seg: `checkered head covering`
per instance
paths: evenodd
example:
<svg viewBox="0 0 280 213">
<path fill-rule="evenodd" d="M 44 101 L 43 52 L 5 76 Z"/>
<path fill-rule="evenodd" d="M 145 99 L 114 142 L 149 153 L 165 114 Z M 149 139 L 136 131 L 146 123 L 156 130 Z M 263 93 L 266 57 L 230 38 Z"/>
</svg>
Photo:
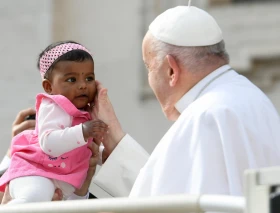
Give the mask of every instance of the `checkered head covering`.
<svg viewBox="0 0 280 213">
<path fill-rule="evenodd" d="M 55 47 L 46 52 L 40 59 L 40 73 L 43 80 L 46 73 L 49 69 L 52 64 L 61 56 L 73 50 L 82 50 L 90 54 L 91 56 L 91 53 L 83 46 L 79 44 L 73 43 L 64 43 L 66 44 L 62 44 Z"/>
</svg>

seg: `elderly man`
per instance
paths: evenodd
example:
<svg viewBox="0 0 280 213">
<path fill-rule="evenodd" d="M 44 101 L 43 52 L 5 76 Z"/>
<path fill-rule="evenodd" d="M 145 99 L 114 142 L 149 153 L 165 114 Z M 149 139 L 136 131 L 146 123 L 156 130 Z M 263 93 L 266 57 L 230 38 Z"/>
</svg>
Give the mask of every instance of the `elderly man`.
<svg viewBox="0 0 280 213">
<path fill-rule="evenodd" d="M 240 75 L 229 66 L 229 57 L 226 51 L 221 31 L 215 20 L 206 12 L 195 7 L 180 6 L 168 10 L 157 17 L 151 24 L 142 44 L 143 59 L 148 71 L 149 83 L 159 102 L 166 117 L 175 122 L 163 137 L 150 156 L 127 134 L 123 133 L 122 129 L 115 115 L 106 93 L 106 89 L 99 85 L 99 99 L 95 106 L 98 117 L 108 124 L 111 130 L 110 137 L 104 141 L 105 151 L 109 156 L 94 180 L 97 184 L 114 196 L 127 196 L 132 186 L 131 197 L 186 193 L 195 194 L 210 194 L 243 195 L 243 174 L 246 169 L 280 165 L 280 124 L 279 117 L 272 103 L 260 90 L 247 79 Z"/>
</svg>

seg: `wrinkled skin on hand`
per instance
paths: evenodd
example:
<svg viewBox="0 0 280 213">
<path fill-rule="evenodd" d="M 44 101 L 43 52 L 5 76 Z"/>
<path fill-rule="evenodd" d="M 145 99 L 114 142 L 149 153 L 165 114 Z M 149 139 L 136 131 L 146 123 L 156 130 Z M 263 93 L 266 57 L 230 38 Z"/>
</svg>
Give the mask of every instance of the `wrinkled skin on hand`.
<svg viewBox="0 0 280 213">
<path fill-rule="evenodd" d="M 107 89 L 103 87 L 101 83 L 97 81 L 96 80 L 97 91 L 97 95 L 95 98 L 94 103 L 91 104 L 90 111 L 93 117 L 97 118 L 101 120 L 107 124 L 109 128 L 109 132 L 108 133 L 102 142 L 105 148 L 103 153 L 107 155 L 107 157 L 110 155 L 117 145 L 125 135 L 115 113 L 112 105 L 108 96 Z"/>
</svg>

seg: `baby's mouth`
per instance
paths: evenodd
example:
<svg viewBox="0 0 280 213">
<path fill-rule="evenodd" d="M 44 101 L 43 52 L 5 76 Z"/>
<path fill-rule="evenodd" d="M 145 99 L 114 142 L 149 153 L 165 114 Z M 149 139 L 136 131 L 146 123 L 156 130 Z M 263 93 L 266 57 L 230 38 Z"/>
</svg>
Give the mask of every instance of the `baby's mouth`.
<svg viewBox="0 0 280 213">
<path fill-rule="evenodd" d="M 85 94 L 81 94 L 83 95 L 76 96 L 76 98 L 87 98 L 89 97 Z"/>
</svg>

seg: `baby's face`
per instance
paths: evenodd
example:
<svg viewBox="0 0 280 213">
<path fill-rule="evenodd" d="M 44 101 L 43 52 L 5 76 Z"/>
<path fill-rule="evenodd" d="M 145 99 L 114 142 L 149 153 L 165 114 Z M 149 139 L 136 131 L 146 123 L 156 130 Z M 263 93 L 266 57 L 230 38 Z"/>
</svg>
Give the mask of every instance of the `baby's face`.
<svg viewBox="0 0 280 213">
<path fill-rule="evenodd" d="M 93 101 L 97 91 L 96 87 L 94 69 L 94 64 L 91 60 L 87 60 L 82 62 L 66 61 L 61 61 L 57 63 L 52 71 L 51 83 L 52 89 L 51 95 L 62 95 L 69 99 L 78 109 L 84 109 L 87 105 Z"/>
</svg>

